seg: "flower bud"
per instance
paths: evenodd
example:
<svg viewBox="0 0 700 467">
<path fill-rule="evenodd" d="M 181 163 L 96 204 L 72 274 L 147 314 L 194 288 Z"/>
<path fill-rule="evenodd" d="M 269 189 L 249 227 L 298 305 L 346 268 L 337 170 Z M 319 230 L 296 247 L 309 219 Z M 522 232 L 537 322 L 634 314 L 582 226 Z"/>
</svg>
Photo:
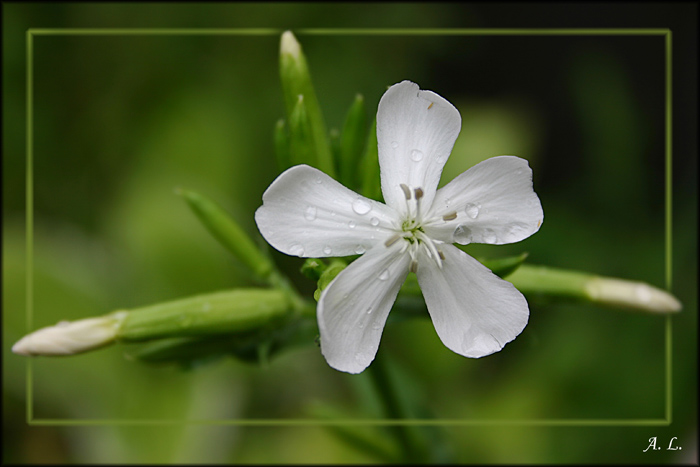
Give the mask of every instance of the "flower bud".
<svg viewBox="0 0 700 467">
<path fill-rule="evenodd" d="M 67 321 L 62 321 L 55 325 L 40 329 L 22 338 L 12 347 L 12 351 L 17 354 L 29 356 L 36 356 L 40 355 L 49 356 L 70 355 L 80 353 L 110 344 L 115 340 L 127 312 L 117 312 L 112 314 L 96 318 L 89 318 L 71 322 Z"/>
</svg>

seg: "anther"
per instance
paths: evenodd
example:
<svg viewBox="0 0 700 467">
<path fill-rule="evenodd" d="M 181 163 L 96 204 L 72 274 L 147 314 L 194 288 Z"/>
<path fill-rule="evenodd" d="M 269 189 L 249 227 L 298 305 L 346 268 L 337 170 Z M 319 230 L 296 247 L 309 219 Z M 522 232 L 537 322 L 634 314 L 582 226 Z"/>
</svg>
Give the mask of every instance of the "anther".
<svg viewBox="0 0 700 467">
<path fill-rule="evenodd" d="M 400 184 L 400 188 L 401 188 L 405 196 L 406 200 L 410 200 L 411 198 L 411 194 L 410 190 L 407 185 L 403 184 Z"/>
<path fill-rule="evenodd" d="M 457 214 L 456 212 L 452 212 L 443 216 L 443 220 L 445 221 L 449 221 L 453 220 L 457 218 Z"/>
<path fill-rule="evenodd" d="M 438 248 L 437 249 L 438 254 L 440 258 L 440 259 L 444 261 L 445 260 L 445 256 L 442 250 Z"/>
<path fill-rule="evenodd" d="M 385 242 L 385 246 L 388 248 L 389 247 L 395 243 L 401 238 L 402 238 L 401 235 L 397 234 L 395 234 L 395 235 L 391 237 Z"/>
<path fill-rule="evenodd" d="M 419 187 L 414 190 L 416 200 L 420 200 L 423 196 L 424 195 L 423 190 Z"/>
<path fill-rule="evenodd" d="M 414 273 L 418 272 L 417 271 L 418 264 L 416 260 L 412 260 L 410 264 L 409 271 Z"/>
</svg>

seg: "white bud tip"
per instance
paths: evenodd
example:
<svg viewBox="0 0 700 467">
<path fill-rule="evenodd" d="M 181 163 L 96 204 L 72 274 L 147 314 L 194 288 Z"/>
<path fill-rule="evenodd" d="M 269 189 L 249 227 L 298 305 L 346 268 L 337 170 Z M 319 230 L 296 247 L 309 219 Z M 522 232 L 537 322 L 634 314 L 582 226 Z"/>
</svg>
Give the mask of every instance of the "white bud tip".
<svg viewBox="0 0 700 467">
<path fill-rule="evenodd" d="M 55 325 L 40 329 L 20 339 L 12 348 L 13 353 L 28 356 L 36 356 L 40 355 L 49 356 L 71 355 L 83 352 L 110 344 L 116 337 L 121 323 L 126 316 L 125 311 L 101 317 L 85 319 L 72 322 L 62 321 Z"/>
<path fill-rule="evenodd" d="M 635 308 L 657 313 L 671 313 L 680 311 L 682 307 L 681 303 L 672 295 L 665 291 L 641 282 L 636 282 L 607 278 L 598 278 L 589 282 L 587 289 L 590 297 L 594 300 L 619 306 Z"/>
<path fill-rule="evenodd" d="M 285 31 L 281 37 L 280 54 L 289 54 L 295 58 L 299 58 L 301 50 L 300 45 L 291 31 Z"/>
</svg>

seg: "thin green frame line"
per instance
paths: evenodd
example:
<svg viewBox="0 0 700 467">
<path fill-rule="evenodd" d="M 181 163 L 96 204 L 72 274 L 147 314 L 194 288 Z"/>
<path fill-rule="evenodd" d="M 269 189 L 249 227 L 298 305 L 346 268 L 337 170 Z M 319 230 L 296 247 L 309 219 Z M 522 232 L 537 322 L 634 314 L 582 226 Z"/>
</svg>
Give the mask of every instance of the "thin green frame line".
<svg viewBox="0 0 700 467">
<path fill-rule="evenodd" d="M 31 359 L 27 359 L 27 423 L 31 425 L 81 425 L 85 426 L 106 425 L 144 425 L 199 424 L 269 426 L 383 425 L 408 425 L 473 426 L 477 425 L 502 426 L 669 426 L 672 418 L 672 319 L 667 315 L 665 325 L 665 354 L 666 402 L 664 419 L 587 419 L 516 420 L 386 419 L 382 420 L 350 419 L 329 420 L 313 419 L 207 420 L 110 420 L 106 419 L 76 420 L 33 419 L 33 367 Z M 665 235 L 666 289 L 671 290 L 672 267 L 671 210 L 672 161 L 671 128 L 672 71 L 671 66 L 671 31 L 667 29 L 350 29 L 333 29 L 312 28 L 295 30 L 299 35 L 452 35 L 513 36 L 517 35 L 542 36 L 606 36 L 657 35 L 665 37 L 666 49 L 666 152 Z M 108 29 L 50 29 L 31 28 L 26 31 L 27 49 L 27 127 L 26 231 L 27 246 L 26 281 L 27 327 L 30 332 L 33 326 L 33 36 L 102 35 L 149 35 L 156 36 L 179 35 L 262 35 L 279 35 L 284 29 L 251 28 L 247 29 L 135 29 L 122 28 Z"/>
<path fill-rule="evenodd" d="M 666 35 L 669 29 L 653 28 L 581 28 L 577 29 L 549 28 L 459 28 L 452 29 L 410 28 L 401 29 L 381 28 L 339 28 L 335 29 L 323 28 L 302 28 L 294 30 L 295 34 L 322 35 L 441 35 L 445 36 L 454 35 L 508 36 L 537 35 L 597 35 L 620 36 L 643 35 Z M 207 36 L 220 35 L 276 35 L 286 30 L 281 28 L 245 28 L 235 29 L 221 28 L 217 29 L 201 28 L 71 28 L 64 29 L 44 28 L 32 28 L 27 31 L 35 35 L 160 35 L 203 35 Z"/>
<path fill-rule="evenodd" d="M 666 136 L 665 150 L 665 230 L 666 288 L 670 293 L 672 286 L 672 34 L 669 29 L 665 35 L 666 69 L 666 92 L 665 96 L 666 104 L 665 132 Z M 666 334 L 665 338 L 666 348 L 666 404 L 665 417 L 670 425 L 672 418 L 672 323 L 671 316 L 666 316 Z"/>
<path fill-rule="evenodd" d="M 277 426 L 416 426 L 538 426 L 544 427 L 555 426 L 600 426 L 602 421 L 607 426 L 668 426 L 664 419 L 627 419 L 611 420 L 589 419 L 573 419 L 551 420 L 544 419 L 520 420 L 497 419 L 493 420 L 432 419 L 354 419 L 285 419 L 277 420 L 255 419 L 163 419 L 159 420 L 137 419 L 91 419 L 77 420 L 47 419 L 33 420 L 31 424 L 41 426 L 84 426 L 129 425 L 153 426 L 166 425 L 212 425 L 269 426 L 273 424 Z"/>
<path fill-rule="evenodd" d="M 26 68 L 27 77 L 26 87 L 27 91 L 26 100 L 26 202 L 26 264 L 25 269 L 26 293 L 25 300 L 27 311 L 26 322 L 28 333 L 33 329 L 33 37 L 29 29 L 26 34 L 26 57 L 27 61 Z M 26 412 L 27 420 L 31 421 L 33 417 L 33 393 L 33 366 L 31 357 L 26 361 L 26 383 L 27 401 Z"/>
</svg>

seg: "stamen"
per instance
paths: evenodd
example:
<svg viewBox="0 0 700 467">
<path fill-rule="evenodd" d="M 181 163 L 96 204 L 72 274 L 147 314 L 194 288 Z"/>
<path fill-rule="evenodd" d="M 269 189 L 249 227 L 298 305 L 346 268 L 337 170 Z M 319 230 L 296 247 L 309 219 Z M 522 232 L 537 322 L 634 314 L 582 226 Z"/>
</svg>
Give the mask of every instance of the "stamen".
<svg viewBox="0 0 700 467">
<path fill-rule="evenodd" d="M 403 184 L 400 184 L 400 188 L 401 188 L 405 196 L 406 201 L 411 199 L 411 194 L 410 190 L 407 185 Z"/>
<path fill-rule="evenodd" d="M 444 261 L 445 259 L 445 258 L 444 254 L 441 249 L 437 248 L 438 256 L 439 254 L 440 259 Z"/>
<path fill-rule="evenodd" d="M 453 220 L 457 218 L 457 213 L 453 211 L 453 212 L 447 214 L 443 216 L 443 220 L 445 221 L 449 221 Z"/>
<path fill-rule="evenodd" d="M 395 235 L 391 237 L 386 241 L 385 242 L 385 246 L 388 248 L 402 238 L 402 236 L 398 234 L 395 234 Z"/>
<path fill-rule="evenodd" d="M 417 270 L 418 264 L 416 260 L 412 260 L 410 264 L 409 271 L 415 273 L 417 273 Z"/>
<path fill-rule="evenodd" d="M 432 107 L 434 104 L 435 103 L 431 102 L 428 108 L 428 109 L 432 108 Z"/>
<path fill-rule="evenodd" d="M 421 203 L 420 201 L 422 198 L 424 194 L 423 189 L 419 187 L 414 189 L 414 191 L 416 202 L 416 210 L 415 217 L 417 221 L 417 222 L 421 222 L 421 212 L 420 207 Z"/>
</svg>

